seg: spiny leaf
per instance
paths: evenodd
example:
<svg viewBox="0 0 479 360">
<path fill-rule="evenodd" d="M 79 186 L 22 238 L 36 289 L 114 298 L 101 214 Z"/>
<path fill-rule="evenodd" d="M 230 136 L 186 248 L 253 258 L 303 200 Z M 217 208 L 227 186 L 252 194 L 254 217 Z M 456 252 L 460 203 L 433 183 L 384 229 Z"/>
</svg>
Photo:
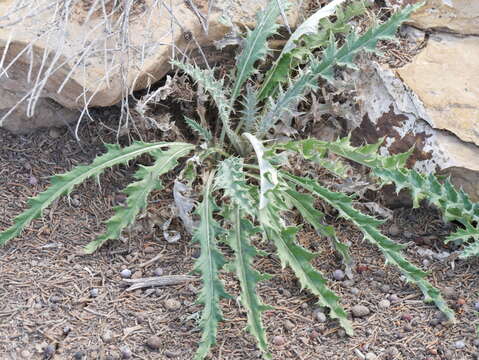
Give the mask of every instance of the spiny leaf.
<svg viewBox="0 0 479 360">
<path fill-rule="evenodd" d="M 439 290 L 431 285 L 425 278 L 427 274 L 420 269 L 416 267 L 401 255 L 401 251 L 405 246 L 396 243 L 382 234 L 377 228 L 381 221 L 364 214 L 353 208 L 351 198 L 343 194 L 330 191 L 313 180 L 302 178 L 285 173 L 282 173 L 287 179 L 311 192 L 338 210 L 341 216 L 355 224 L 367 240 L 378 247 L 384 255 L 388 263 L 397 266 L 407 279 L 417 285 L 423 293 L 427 302 L 432 301 L 450 320 L 454 319 L 454 312 L 448 307 Z"/>
<path fill-rule="evenodd" d="M 226 262 L 223 256 L 217 246 L 217 239 L 222 230 L 213 218 L 213 212 L 218 210 L 214 202 L 212 195 L 213 187 L 212 182 L 215 175 L 211 172 L 204 187 L 203 198 L 202 202 L 198 205 L 197 212 L 200 218 L 200 222 L 198 227 L 195 232 L 192 240 L 200 244 L 201 251 L 200 256 L 196 262 L 194 270 L 200 273 L 203 285 L 198 297 L 198 303 L 204 305 L 200 321 L 200 326 L 202 330 L 202 335 L 198 350 L 195 355 L 195 359 L 204 359 L 208 354 L 211 348 L 216 342 L 217 329 L 219 321 L 222 321 L 222 314 L 219 303 L 221 298 L 229 298 L 230 296 L 225 292 L 223 284 L 218 275 L 219 271 Z"/>
<path fill-rule="evenodd" d="M 229 198 L 239 206 L 242 210 L 251 215 L 255 213 L 253 206 L 252 200 L 249 194 L 249 187 L 246 183 L 243 168 L 243 158 L 229 157 L 231 158 L 226 159 L 220 163 L 218 173 L 216 177 L 216 186 L 224 190 L 225 192 L 225 196 Z"/>
<path fill-rule="evenodd" d="M 258 230 L 246 217 L 237 202 L 233 207 L 229 217 L 232 227 L 227 236 L 227 242 L 234 251 L 235 255 L 233 260 L 230 264 L 230 270 L 235 272 L 240 282 L 241 290 L 240 298 L 243 306 L 246 309 L 248 321 L 248 331 L 255 337 L 264 357 L 270 359 L 271 357 L 268 351 L 268 346 L 266 336 L 261 317 L 261 313 L 266 310 L 271 310 L 272 308 L 263 304 L 257 293 L 256 289 L 258 282 L 269 278 L 269 276 L 260 273 L 252 267 L 253 258 L 258 255 L 256 248 L 250 244 L 250 239 Z"/>
<path fill-rule="evenodd" d="M 323 224 L 322 221 L 325 215 L 314 207 L 314 199 L 311 195 L 299 193 L 291 187 L 290 189 L 284 191 L 283 194 L 284 198 L 294 206 L 300 213 L 304 220 L 305 220 L 314 227 L 317 233 L 328 238 L 336 252 L 340 255 L 346 268 L 346 272 L 351 278 L 352 274 L 352 264 L 353 262 L 349 250 L 349 246 L 338 239 L 335 230 L 332 226 Z"/>
<path fill-rule="evenodd" d="M 395 184 L 398 193 L 403 189 L 408 189 L 412 197 L 414 207 L 418 207 L 420 202 L 425 199 L 440 210 L 443 214 L 445 221 L 459 221 L 466 229 L 462 232 L 457 232 L 462 236 L 457 236 L 455 240 L 464 241 L 468 240 L 467 234 L 471 234 L 470 239 L 475 240 L 472 224 L 479 223 L 479 203 L 473 203 L 463 190 L 456 190 L 449 180 L 445 179 L 441 181 L 433 174 L 421 174 L 415 170 L 406 168 L 406 162 L 411 153 L 412 149 L 408 152 L 390 156 L 382 156 L 377 152 L 383 141 L 359 147 L 351 146 L 349 137 L 330 142 L 331 143 L 313 139 L 290 143 L 278 147 L 299 152 L 307 155 L 327 150 L 348 159 L 369 167 L 382 184 Z M 466 253 L 462 253 L 461 257 L 467 257 L 474 253 L 471 243 Z"/>
<path fill-rule="evenodd" d="M 239 56 L 236 65 L 236 74 L 230 100 L 230 106 L 233 107 L 235 101 L 239 95 L 242 87 L 244 83 L 254 71 L 254 65 L 256 61 L 264 58 L 268 51 L 267 39 L 277 31 L 278 25 L 276 21 L 281 12 L 281 9 L 285 9 L 288 4 L 286 0 L 270 0 L 264 11 L 260 11 L 257 15 L 257 21 L 254 31 L 248 31 L 243 50 Z"/>
<path fill-rule="evenodd" d="M 239 124 L 236 131 L 250 132 L 254 130 L 257 125 L 257 120 L 258 104 L 257 93 L 255 89 L 251 86 L 246 86 L 246 94 L 242 103 L 243 107 L 241 113 L 242 113 Z"/>
<path fill-rule="evenodd" d="M 189 117 L 184 116 L 185 121 L 188 126 L 194 131 L 198 133 L 202 138 L 208 142 L 210 142 L 213 138 L 213 137 L 209 129 L 204 127 L 200 124 L 192 119 L 188 118 Z"/>
<path fill-rule="evenodd" d="M 355 1 L 347 6 L 343 12 L 340 5 L 346 0 L 335 0 L 318 10 L 302 23 L 290 37 L 276 60 L 266 74 L 266 75 L 259 93 L 259 100 L 263 100 L 275 94 L 279 85 L 286 83 L 291 71 L 296 68 L 299 64 L 303 63 L 305 58 L 315 49 L 326 45 L 330 39 L 332 34 L 341 33 L 345 33 L 349 31 L 347 24 L 352 18 L 365 12 L 365 4 L 361 1 Z M 328 21 L 327 17 L 333 15 L 335 12 L 337 18 L 335 22 Z"/>
<path fill-rule="evenodd" d="M 188 154 L 195 146 L 184 144 L 171 145 L 167 151 L 156 150 L 149 152 L 155 159 L 154 165 L 150 166 L 140 166 L 134 177 L 139 181 L 131 183 L 124 189 L 123 193 L 127 195 L 126 203 L 124 206 L 120 205 L 115 207 L 115 215 L 106 222 L 107 227 L 106 232 L 98 237 L 87 245 L 84 250 L 86 254 L 91 254 L 103 245 L 108 239 L 118 239 L 123 229 L 130 225 L 135 221 L 136 217 L 147 205 L 147 199 L 152 190 L 161 189 L 162 185 L 159 177 L 173 169 L 178 165 L 178 159 Z"/>
<path fill-rule="evenodd" d="M 24 228 L 34 219 L 42 216 L 42 211 L 63 195 L 67 195 L 73 190 L 74 186 L 83 182 L 89 178 L 98 176 L 106 169 L 119 164 L 124 164 L 133 159 L 145 153 L 176 145 L 188 147 L 190 144 L 161 142 L 155 143 L 150 143 L 136 142 L 131 145 L 122 149 L 117 145 L 106 145 L 107 151 L 106 153 L 98 157 L 89 165 L 78 166 L 64 174 L 56 175 L 51 178 L 51 184 L 48 189 L 28 201 L 29 208 L 14 219 L 14 225 L 0 234 L 0 245 L 4 245 L 11 239 L 19 235 Z"/>
<path fill-rule="evenodd" d="M 258 137 L 262 138 L 273 127 L 277 120 L 282 117 L 285 111 L 288 111 L 291 103 L 299 100 L 307 89 L 313 89 L 317 86 L 316 81 L 320 76 L 331 82 L 334 77 L 334 65 L 346 66 L 355 69 L 356 67 L 353 62 L 356 55 L 362 50 L 369 51 L 373 51 L 378 41 L 382 39 L 391 39 L 397 30 L 401 23 L 408 19 L 410 14 L 423 4 L 417 4 L 408 6 L 392 15 L 385 23 L 370 29 L 364 34 L 360 36 L 354 33 L 350 33 L 342 47 L 339 50 L 333 38 L 324 52 L 321 61 L 311 60 L 310 65 L 306 70 L 301 71 L 294 81 L 292 85 L 288 86 L 288 90 L 280 94 L 268 111 L 260 121 Z"/>
<path fill-rule="evenodd" d="M 279 183 L 277 171 L 268 161 L 264 156 L 264 146 L 253 136 L 247 133 L 247 137 L 254 147 L 260 166 L 260 175 L 261 179 L 260 192 L 266 199 L 263 203 L 263 206 L 259 208 L 259 220 L 267 239 L 274 243 L 283 266 L 290 266 L 302 285 L 318 297 L 320 305 L 330 308 L 330 317 L 338 319 L 341 325 L 349 335 L 353 335 L 353 328 L 344 310 L 338 302 L 339 297 L 327 287 L 325 278 L 310 263 L 316 256 L 302 247 L 296 244 L 296 235 L 298 231 L 298 227 L 289 227 L 285 226 L 280 216 L 281 212 L 288 211 L 288 207 L 282 198 L 283 191 L 290 189 L 287 183 Z"/>
<path fill-rule="evenodd" d="M 177 67 L 194 79 L 194 81 L 200 83 L 203 87 L 210 95 L 216 105 L 223 127 L 223 129 L 234 147 L 237 151 L 242 152 L 238 135 L 231 130 L 230 119 L 230 114 L 232 109 L 227 99 L 228 91 L 224 84 L 224 80 L 215 80 L 214 71 L 209 69 L 201 69 L 195 66 L 174 60 L 170 63 Z"/>
</svg>

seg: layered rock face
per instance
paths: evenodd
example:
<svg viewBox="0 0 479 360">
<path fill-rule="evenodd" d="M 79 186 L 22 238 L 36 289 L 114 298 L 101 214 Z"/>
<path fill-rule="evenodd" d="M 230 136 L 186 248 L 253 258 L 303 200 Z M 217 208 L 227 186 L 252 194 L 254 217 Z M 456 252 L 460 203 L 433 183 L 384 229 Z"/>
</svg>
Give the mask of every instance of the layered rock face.
<svg viewBox="0 0 479 360">
<path fill-rule="evenodd" d="M 42 0 L 36 1 L 14 0 L 2 0 L 0 4 L 0 116 L 0 126 L 16 132 L 26 132 L 39 126 L 58 126 L 78 119 L 78 111 L 84 107 L 109 106 L 119 102 L 131 90 L 143 89 L 162 78 L 171 69 L 170 58 L 186 55 L 194 48 L 211 45 L 231 31 L 231 25 L 252 27 L 255 22 L 254 15 L 268 0 L 220 0 L 208 9 L 208 1 L 200 0 L 177 1 L 173 3 L 153 0 L 143 0 L 128 2 L 82 0 L 66 2 L 62 0 Z M 289 21 L 293 27 L 298 14 L 298 3 L 288 13 Z M 58 112 L 51 112 L 52 107 L 57 108 Z"/>
<path fill-rule="evenodd" d="M 352 125 L 361 125 L 355 132 L 357 136 L 371 141 L 386 136 L 386 146 L 382 149 L 386 153 L 396 153 L 416 146 L 410 163 L 420 170 L 427 172 L 440 172 L 451 177 L 454 183 L 468 192 L 474 202 L 479 200 L 479 2 L 475 0 L 427 0 L 425 6 L 413 15 L 409 24 L 402 30 L 409 40 L 425 47 L 403 67 L 391 69 L 386 66 L 368 62 L 356 80 L 356 88 L 361 112 Z M 396 6 L 417 2 L 416 0 L 388 0 L 389 5 Z"/>
</svg>

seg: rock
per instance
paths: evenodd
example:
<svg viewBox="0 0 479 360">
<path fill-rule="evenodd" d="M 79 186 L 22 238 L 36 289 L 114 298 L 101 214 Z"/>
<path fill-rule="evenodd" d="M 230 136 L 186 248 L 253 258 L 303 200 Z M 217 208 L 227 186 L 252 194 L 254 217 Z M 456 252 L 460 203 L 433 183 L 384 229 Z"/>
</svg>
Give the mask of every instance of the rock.
<svg viewBox="0 0 479 360">
<path fill-rule="evenodd" d="M 286 330 L 291 331 L 295 328 L 294 322 L 293 324 L 290 320 L 286 320 L 283 325 Z"/>
<path fill-rule="evenodd" d="M 28 350 L 22 350 L 20 354 L 22 358 L 27 359 L 31 359 L 32 355 Z"/>
<path fill-rule="evenodd" d="M 73 356 L 74 360 L 81 360 L 85 359 L 85 353 L 81 351 L 77 351 Z"/>
<path fill-rule="evenodd" d="M 99 289 L 97 288 L 92 288 L 90 291 L 90 297 L 94 298 L 98 297 L 99 293 Z"/>
<path fill-rule="evenodd" d="M 354 295 L 358 295 L 360 291 L 358 288 L 354 287 L 350 289 L 351 294 Z"/>
<path fill-rule="evenodd" d="M 365 356 L 365 360 L 376 360 L 378 359 L 377 355 L 371 352 L 368 352 Z"/>
<path fill-rule="evenodd" d="M 111 343 L 112 342 L 114 338 L 113 333 L 111 330 L 107 329 L 102 335 L 101 337 L 104 343 L 107 344 Z"/>
<path fill-rule="evenodd" d="M 479 135 L 476 131 L 479 117 L 479 106 L 477 102 L 479 95 L 479 64 L 477 60 L 479 56 L 479 38 L 475 37 L 460 38 L 449 34 L 433 34 L 429 39 L 426 47 L 416 56 L 412 62 L 397 70 L 398 75 L 404 82 L 417 96 L 424 106 L 426 115 L 424 119 L 432 128 L 449 131 L 465 142 L 469 142 L 479 145 Z M 477 161 L 475 171 L 479 171 L 479 165 Z"/>
<path fill-rule="evenodd" d="M 10 111 L 22 98 L 26 98 L 1 125 L 13 131 L 24 132 L 42 126 L 59 126 L 78 120 L 77 110 L 86 106 L 93 107 L 110 106 L 119 102 L 125 93 L 146 88 L 163 77 L 171 68 L 170 62 L 173 45 L 179 49 L 178 55 L 186 48 L 190 49 L 197 44 L 207 53 L 207 57 L 212 61 L 215 53 L 224 55 L 226 50 L 216 50 L 213 44 L 232 30 L 223 21 L 227 18 L 238 27 L 254 27 L 255 13 L 269 1 L 265 0 L 219 0 L 210 8 L 202 1 L 196 3 L 197 13 L 185 1 L 176 2 L 171 7 L 154 0 L 134 2 L 127 16 L 127 26 L 122 20 L 124 15 L 107 8 L 107 17 L 102 10 L 90 11 L 90 5 L 98 2 L 70 2 L 69 8 L 59 11 L 46 0 L 30 2 L 18 8 L 16 0 L 2 0 L 0 6 L 0 47 L 1 69 L 8 68 L 8 72 L 0 73 L 0 116 Z M 295 2 L 288 14 L 288 23 L 294 26 L 299 15 L 299 2 Z M 29 117 L 25 115 L 31 98 L 38 99 L 34 114 L 30 110 Z M 128 27 L 128 38 L 124 39 L 124 26 Z M 64 10 L 72 14 L 66 21 Z M 122 66 L 128 62 L 127 70 Z"/>
<path fill-rule="evenodd" d="M 457 340 L 454 344 L 454 347 L 457 349 L 463 349 L 465 348 L 465 344 L 464 341 L 460 340 L 458 342 Z"/>
<path fill-rule="evenodd" d="M 48 359 L 52 358 L 56 351 L 56 349 L 55 345 L 51 344 L 50 344 L 45 347 L 43 352 L 46 359 Z"/>
<path fill-rule="evenodd" d="M 354 305 L 351 310 L 353 315 L 356 317 L 364 317 L 370 314 L 370 312 L 369 308 L 363 305 Z"/>
<path fill-rule="evenodd" d="M 408 23 L 414 26 L 425 30 L 432 29 L 439 31 L 443 31 L 452 32 L 465 35 L 479 35 L 479 3 L 475 0 L 457 0 L 453 1 L 439 0 L 428 0 L 425 5 L 411 15 Z M 390 0 L 388 1 L 398 3 L 398 0 Z M 416 0 L 412 2 L 418 2 L 421 0 Z"/>
<path fill-rule="evenodd" d="M 382 286 L 381 284 L 380 290 L 384 293 L 389 293 L 390 289 L 391 290 L 389 285 L 385 284 L 383 284 Z"/>
<path fill-rule="evenodd" d="M 450 299 L 457 299 L 458 297 L 458 295 L 455 289 L 451 287 L 446 287 L 442 290 L 442 294 L 443 294 L 445 298 Z"/>
<path fill-rule="evenodd" d="M 475 302 L 474 305 L 474 309 L 477 311 L 479 311 L 479 302 Z"/>
<path fill-rule="evenodd" d="M 121 359 L 126 360 L 131 359 L 132 357 L 132 352 L 129 346 L 125 345 L 120 348 L 121 355 Z"/>
<path fill-rule="evenodd" d="M 326 316 L 323 312 L 317 311 L 315 311 L 315 315 L 314 313 L 316 320 L 320 323 L 325 323 L 327 321 L 327 317 Z"/>
<path fill-rule="evenodd" d="M 159 267 L 155 269 L 153 273 L 154 273 L 155 276 L 162 276 L 164 272 L 162 268 L 160 267 Z"/>
<path fill-rule="evenodd" d="M 333 272 L 333 278 L 338 281 L 342 281 L 345 277 L 345 273 L 342 270 L 338 269 Z"/>
<path fill-rule="evenodd" d="M 273 337 L 273 341 L 272 341 L 275 346 L 283 346 L 285 343 L 286 342 L 284 337 L 278 335 Z"/>
<path fill-rule="evenodd" d="M 479 136 L 476 123 L 479 116 L 479 105 L 475 100 L 479 95 L 479 87 L 473 85 L 479 83 L 479 65 L 474 65 L 474 59 L 479 58 L 468 54 L 479 54 L 479 37 L 462 39 L 446 40 L 453 35 L 433 35 L 425 49 L 414 58 L 412 62 L 401 68 L 393 70 L 373 62 L 365 62 L 360 65 L 361 71 L 353 74 L 351 81 L 355 82 L 359 111 L 348 113 L 348 127 L 352 129 L 352 140 L 354 145 L 377 142 L 382 136 L 386 139 L 380 153 L 387 155 L 405 152 L 414 146 L 414 150 L 408 161 L 408 165 L 423 173 L 435 173 L 439 170 L 453 169 L 452 180 L 460 175 L 462 188 L 469 193 L 473 202 L 479 200 L 479 153 Z M 404 199 L 399 203 L 400 207 L 408 203 Z M 401 192 L 400 196 L 408 197 L 407 193 Z M 444 37 L 444 41 L 440 41 L 440 36 Z M 451 55 L 445 56 L 444 52 Z"/>
<path fill-rule="evenodd" d="M 175 311 L 181 308 L 181 304 L 178 300 L 172 299 L 166 299 L 164 303 L 165 308 L 170 311 Z"/>
<path fill-rule="evenodd" d="M 397 224 L 393 224 L 389 227 L 388 231 L 389 235 L 394 236 L 396 236 L 400 234 L 401 232 L 398 225 Z"/>
<path fill-rule="evenodd" d="M 127 279 L 125 278 L 130 278 L 132 274 L 132 272 L 128 269 L 123 269 L 120 273 L 120 275 L 121 277 Z"/>
<path fill-rule="evenodd" d="M 385 299 L 381 300 L 378 304 L 379 308 L 384 309 L 386 309 L 390 307 L 390 305 L 391 305 L 389 300 Z"/>
<path fill-rule="evenodd" d="M 161 339 L 157 336 L 152 336 L 147 339 L 146 344 L 151 350 L 158 350 L 161 346 L 162 342 Z"/>
</svg>

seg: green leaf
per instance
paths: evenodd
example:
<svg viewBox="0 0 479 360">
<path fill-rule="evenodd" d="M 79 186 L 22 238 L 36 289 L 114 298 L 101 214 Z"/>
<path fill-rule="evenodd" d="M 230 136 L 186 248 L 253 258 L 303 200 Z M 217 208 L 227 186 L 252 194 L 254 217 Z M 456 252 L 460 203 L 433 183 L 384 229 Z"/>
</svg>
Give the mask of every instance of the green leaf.
<svg viewBox="0 0 479 360">
<path fill-rule="evenodd" d="M 178 159 L 188 154 L 195 146 L 184 144 L 171 145 L 167 151 L 156 150 L 149 152 L 155 159 L 154 165 L 150 166 L 140 166 L 134 177 L 137 181 L 129 184 L 122 192 L 127 195 L 126 203 L 125 207 L 120 205 L 115 207 L 115 215 L 106 222 L 107 227 L 106 232 L 98 237 L 87 245 L 84 250 L 86 254 L 91 254 L 103 245 L 108 239 L 117 239 L 120 237 L 122 230 L 133 223 L 140 211 L 146 208 L 149 194 L 155 189 L 159 190 L 163 188 L 159 177 L 173 169 L 178 165 Z"/>
<path fill-rule="evenodd" d="M 229 220 L 232 224 L 232 228 L 227 235 L 227 242 L 234 251 L 235 256 L 229 269 L 235 272 L 240 282 L 241 290 L 240 298 L 243 306 L 246 309 L 248 321 L 248 330 L 255 338 L 262 352 L 264 357 L 270 359 L 271 355 L 268 351 L 268 346 L 266 336 L 261 317 L 261 313 L 272 308 L 263 304 L 256 291 L 257 283 L 270 277 L 260 273 L 252 267 L 253 258 L 259 254 L 255 247 L 251 245 L 250 238 L 258 231 L 246 217 L 238 204 L 234 204 Z"/>
<path fill-rule="evenodd" d="M 461 258 L 466 258 L 474 256 L 479 256 L 479 223 L 475 226 L 467 223 L 464 229 L 459 229 L 455 232 L 450 235 L 446 238 L 445 243 L 453 241 L 458 241 L 465 242 L 466 246 L 460 255 Z M 471 243 L 467 243 L 471 239 L 474 241 Z"/>
<path fill-rule="evenodd" d="M 194 131 L 198 133 L 200 137 L 201 137 L 207 142 L 211 142 L 213 138 L 213 137 L 209 129 L 202 126 L 197 122 L 185 116 L 184 117 L 185 121 L 188 126 Z"/>
<path fill-rule="evenodd" d="M 242 103 L 243 107 L 241 116 L 239 124 L 236 129 L 237 134 L 241 131 L 246 132 L 250 132 L 256 129 L 257 123 L 258 102 L 256 90 L 251 86 L 246 86 L 246 94 Z"/>
<path fill-rule="evenodd" d="M 203 87 L 210 95 L 217 107 L 219 116 L 222 122 L 223 130 L 226 134 L 234 147 L 240 153 L 242 149 L 238 135 L 231 129 L 230 121 L 231 107 L 227 99 L 228 91 L 224 84 L 224 79 L 216 80 L 214 74 L 214 70 L 206 69 L 200 69 L 199 67 L 174 60 L 170 63 L 177 67 L 190 76 L 195 82 L 200 83 Z"/>
<path fill-rule="evenodd" d="M 330 308 L 330 316 L 339 320 L 340 324 L 345 330 L 347 334 L 352 335 L 353 329 L 345 311 L 338 302 L 339 297 L 326 286 L 327 282 L 320 272 L 315 269 L 310 263 L 316 256 L 302 247 L 296 244 L 297 227 L 286 227 L 280 216 L 281 212 L 288 211 L 288 207 L 282 197 L 283 192 L 289 189 L 287 183 L 279 183 L 277 171 L 268 161 L 264 156 L 264 148 L 260 141 L 250 134 L 245 134 L 252 144 L 260 164 L 260 192 L 265 199 L 259 209 L 259 220 L 267 239 L 274 243 L 283 266 L 290 266 L 303 287 L 311 291 L 314 295 L 318 297 L 320 305 Z"/>
<path fill-rule="evenodd" d="M 257 21 L 254 31 L 249 31 L 245 40 L 244 48 L 238 58 L 236 65 L 235 81 L 233 87 L 230 100 L 230 106 L 233 107 L 235 101 L 239 95 L 242 87 L 245 82 L 251 75 L 255 71 L 254 66 L 255 62 L 265 57 L 268 52 L 268 48 L 267 39 L 276 32 L 279 25 L 276 22 L 278 17 L 281 13 L 281 9 L 285 9 L 288 4 L 286 0 L 270 0 L 265 10 L 261 11 L 257 14 Z"/>
<path fill-rule="evenodd" d="M 362 1 L 356 1 L 349 5 L 344 12 L 340 10 L 340 6 L 336 12 L 338 18 L 334 23 L 328 22 L 323 23 L 320 32 L 318 28 L 321 20 L 334 14 L 337 7 L 342 4 L 346 0 L 334 0 L 314 13 L 300 25 L 290 37 L 272 67 L 267 72 L 258 96 L 259 100 L 263 100 L 273 95 L 276 91 L 279 85 L 286 83 L 292 69 L 296 68 L 303 60 L 315 48 L 326 45 L 330 38 L 332 33 L 345 32 L 349 30 L 346 24 L 353 17 L 361 14 L 365 11 L 365 7 Z M 304 40 L 307 40 L 307 44 L 303 45 Z"/>
<path fill-rule="evenodd" d="M 346 268 L 346 273 L 352 275 L 352 266 L 353 262 L 349 250 L 349 246 L 338 239 L 335 230 L 332 226 L 322 224 L 325 214 L 313 207 L 314 199 L 310 194 L 303 194 L 298 192 L 291 187 L 283 192 L 284 198 L 294 206 L 300 213 L 304 220 L 305 220 L 314 227 L 317 233 L 328 238 L 336 252 L 340 255 Z"/>
<path fill-rule="evenodd" d="M 63 195 L 69 194 L 75 186 L 94 176 L 98 176 L 106 169 L 119 164 L 124 164 L 140 155 L 160 149 L 178 145 L 193 148 L 191 145 L 180 143 L 169 143 L 165 142 L 151 143 L 136 142 L 131 145 L 122 149 L 117 145 L 106 145 L 107 151 L 106 153 L 98 157 L 89 165 L 78 166 L 64 174 L 56 175 L 51 178 L 51 184 L 48 189 L 28 201 L 29 208 L 14 219 L 14 225 L 0 234 L 0 245 L 4 245 L 11 239 L 19 235 L 24 228 L 34 219 L 42 216 L 42 211 Z"/>
<path fill-rule="evenodd" d="M 408 19 L 410 14 L 423 4 L 417 4 L 412 6 L 408 6 L 392 15 L 386 22 L 370 29 L 364 34 L 360 36 L 354 33 L 350 33 L 342 47 L 338 49 L 333 37 L 324 51 L 321 61 L 311 60 L 310 65 L 304 70 L 299 71 L 299 74 L 285 92 L 280 91 L 278 98 L 269 106 L 269 110 L 260 120 L 258 137 L 262 138 L 288 110 L 293 102 L 301 100 L 304 93 L 307 89 L 315 89 L 317 85 L 317 80 L 320 76 L 331 82 L 334 76 L 334 66 L 338 65 L 345 66 L 356 69 L 353 61 L 356 55 L 361 51 L 374 51 L 379 40 L 386 39 L 392 39 L 401 23 Z"/>
<path fill-rule="evenodd" d="M 224 190 L 225 194 L 224 195 L 229 198 L 241 208 L 242 210 L 251 215 L 255 214 L 255 210 L 253 207 L 253 201 L 250 196 L 250 187 L 246 184 L 243 167 L 243 158 L 230 157 L 230 158 L 223 160 L 219 165 L 219 170 L 216 179 L 216 186 Z"/>
<path fill-rule="evenodd" d="M 341 216 L 355 224 L 369 242 L 377 246 L 381 251 L 385 257 L 387 262 L 393 264 L 401 271 L 408 281 L 412 282 L 418 286 L 424 294 L 426 303 L 432 301 L 450 320 L 454 319 L 454 312 L 448 307 L 439 290 L 431 285 L 425 278 L 427 274 L 412 264 L 402 256 L 401 251 L 405 246 L 396 243 L 382 234 L 377 228 L 382 222 L 374 218 L 364 214 L 353 208 L 352 203 L 352 199 L 344 194 L 333 192 L 322 186 L 312 179 L 306 179 L 291 175 L 287 173 L 282 173 L 287 179 L 311 192 L 338 210 Z"/>
<path fill-rule="evenodd" d="M 194 272 L 200 272 L 203 285 L 198 297 L 198 303 L 204 305 L 200 321 L 200 326 L 202 330 L 202 335 L 198 350 L 195 355 L 195 359 L 204 359 L 208 354 L 211 348 L 216 342 L 217 329 L 219 321 L 222 321 L 222 314 L 219 302 L 221 298 L 229 298 L 230 296 L 225 292 L 223 284 L 219 277 L 219 271 L 224 265 L 226 261 L 217 246 L 217 239 L 222 230 L 213 217 L 213 212 L 218 210 L 214 202 L 212 195 L 214 174 L 210 173 L 204 189 L 202 202 L 199 204 L 196 212 L 200 218 L 200 222 L 198 227 L 195 232 L 192 240 L 200 244 L 201 251 L 200 255 L 195 264 Z"/>
</svg>

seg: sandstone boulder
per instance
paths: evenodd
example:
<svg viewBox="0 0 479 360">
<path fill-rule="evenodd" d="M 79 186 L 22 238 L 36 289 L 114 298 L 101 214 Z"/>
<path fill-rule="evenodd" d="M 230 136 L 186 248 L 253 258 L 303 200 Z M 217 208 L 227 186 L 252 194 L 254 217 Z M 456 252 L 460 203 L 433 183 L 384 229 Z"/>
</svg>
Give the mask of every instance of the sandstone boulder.
<svg viewBox="0 0 479 360">
<path fill-rule="evenodd" d="M 143 89 L 162 78 L 171 68 L 169 61 L 173 57 L 187 56 L 191 50 L 199 46 L 208 46 L 221 39 L 231 30 L 231 24 L 242 28 L 254 26 L 256 13 L 268 0 L 219 0 L 209 7 L 209 2 L 202 0 L 177 1 L 173 3 L 153 0 L 145 0 L 129 2 L 83 0 L 70 2 L 45 0 L 26 2 L 15 0 L 2 0 L 0 6 L 0 89 L 8 94 L 8 101 L 0 97 L 0 111 L 8 112 L 12 102 L 21 103 L 14 111 L 10 111 L 11 120 L 1 119 L 0 126 L 22 131 L 33 128 L 37 125 L 58 126 L 57 116 L 51 117 L 37 109 L 45 104 L 45 99 L 50 99 L 68 109 L 81 109 L 85 106 L 109 106 L 118 102 L 131 90 Z M 289 24 L 294 25 L 298 12 L 299 1 L 289 12 Z M 64 120 L 72 121 L 71 112 L 65 110 L 68 115 Z M 26 109 L 28 116 L 19 115 Z M 33 109 L 37 120 L 32 120 Z"/>
</svg>

